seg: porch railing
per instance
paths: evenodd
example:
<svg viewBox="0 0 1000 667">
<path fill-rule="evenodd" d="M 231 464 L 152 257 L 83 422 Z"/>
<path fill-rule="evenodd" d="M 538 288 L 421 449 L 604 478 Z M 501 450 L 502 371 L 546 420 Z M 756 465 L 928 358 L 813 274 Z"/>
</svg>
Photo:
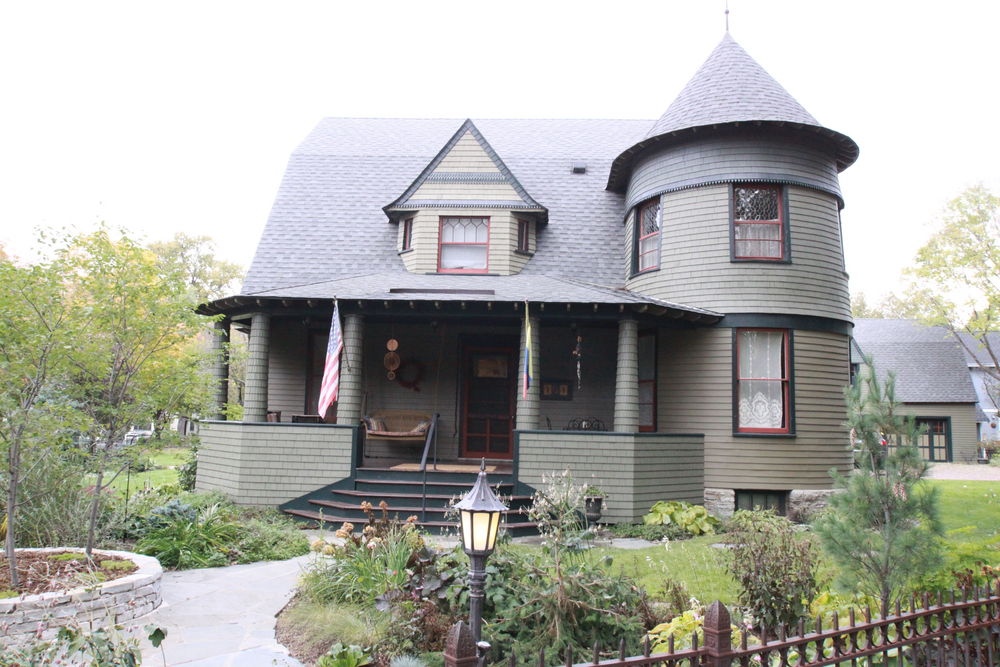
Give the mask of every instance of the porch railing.
<svg viewBox="0 0 1000 667">
<path fill-rule="evenodd" d="M 876 665 L 884 667 L 997 667 L 1000 663 L 1000 585 L 999 581 L 994 589 L 984 587 L 951 594 L 947 600 L 940 593 L 935 602 L 927 595 L 919 603 L 911 598 L 908 610 L 897 604 L 893 613 L 874 619 L 866 608 L 863 621 L 858 622 L 852 609 L 848 619 L 839 619 L 835 612 L 827 629 L 818 617 L 812 631 L 807 633 L 804 621 L 800 623 L 794 636 L 788 636 L 783 626 L 775 634 L 763 632 L 758 645 L 748 646 L 749 637 L 745 630 L 740 633 L 740 646 L 733 647 L 730 613 L 721 602 L 716 601 L 709 607 L 704 620 L 704 642 L 700 647 L 697 634 L 692 636 L 690 648 L 675 650 L 672 638 L 666 652 L 652 653 L 649 638 L 645 640 L 642 655 L 626 656 L 624 640 L 611 655 L 595 644 L 589 661 L 575 663 L 572 651 L 567 652 L 562 663 L 566 667 L 637 667 L 660 664 L 670 667 L 729 667 L 733 665 L 771 667 L 818 667 L 828 665 Z M 449 632 L 444 653 L 444 667 L 475 666 L 477 651 L 467 625 L 459 621 Z M 543 667 L 551 663 L 542 651 L 531 663 Z M 509 667 L 519 664 L 519 657 L 511 653 Z"/>
<path fill-rule="evenodd" d="M 433 442 L 433 462 L 436 467 L 437 461 L 437 429 L 439 413 L 433 413 L 431 422 L 427 432 L 419 470 L 422 472 L 426 472 L 426 465 L 429 451 Z M 426 483 L 426 475 L 425 480 Z"/>
</svg>

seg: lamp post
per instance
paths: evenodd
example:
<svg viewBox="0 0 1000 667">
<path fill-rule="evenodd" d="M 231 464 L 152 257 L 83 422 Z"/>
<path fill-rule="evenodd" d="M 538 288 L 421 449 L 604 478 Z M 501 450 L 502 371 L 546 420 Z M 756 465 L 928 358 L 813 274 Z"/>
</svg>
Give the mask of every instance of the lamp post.
<svg viewBox="0 0 1000 667">
<path fill-rule="evenodd" d="M 495 549 L 501 514 L 508 509 L 490 489 L 485 470 L 485 460 L 483 458 L 477 480 L 472 488 L 455 507 L 460 513 L 460 525 L 464 551 L 470 558 L 470 623 L 474 641 L 478 644 L 481 640 L 482 610 L 486 574 L 485 565 L 487 559 Z"/>
</svg>

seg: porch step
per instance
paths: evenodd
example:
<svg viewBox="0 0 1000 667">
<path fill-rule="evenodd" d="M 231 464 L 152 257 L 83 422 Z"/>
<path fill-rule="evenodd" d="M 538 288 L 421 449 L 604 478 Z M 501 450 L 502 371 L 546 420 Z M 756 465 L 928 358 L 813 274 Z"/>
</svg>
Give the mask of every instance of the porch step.
<svg viewBox="0 0 1000 667">
<path fill-rule="evenodd" d="M 467 493 L 475 482 L 476 473 L 439 472 L 430 470 L 426 472 L 358 469 L 353 478 L 346 478 L 282 505 L 281 509 L 293 517 L 323 522 L 334 530 L 346 521 L 360 527 L 366 523 L 368 517 L 361 508 L 362 503 L 371 503 L 376 516 L 380 516 L 379 504 L 385 501 L 387 514 L 402 521 L 415 514 L 418 518 L 416 524 L 433 533 L 457 530 L 457 520 L 446 518 L 452 503 Z M 515 536 L 537 534 L 536 526 L 527 519 L 527 512 L 531 505 L 532 488 L 515 483 L 511 475 L 495 474 L 491 477 L 491 486 L 510 508 L 506 518 L 507 529 Z"/>
</svg>

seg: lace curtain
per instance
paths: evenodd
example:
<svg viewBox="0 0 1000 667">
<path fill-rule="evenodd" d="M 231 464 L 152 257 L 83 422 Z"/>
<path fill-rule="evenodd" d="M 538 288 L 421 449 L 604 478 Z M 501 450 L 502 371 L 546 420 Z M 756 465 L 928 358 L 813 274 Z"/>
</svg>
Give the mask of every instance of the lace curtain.
<svg viewBox="0 0 1000 667">
<path fill-rule="evenodd" d="M 785 427 L 784 408 L 784 338 L 783 332 L 763 331 L 741 331 L 739 337 L 739 427 L 746 428 L 781 429 Z"/>
</svg>

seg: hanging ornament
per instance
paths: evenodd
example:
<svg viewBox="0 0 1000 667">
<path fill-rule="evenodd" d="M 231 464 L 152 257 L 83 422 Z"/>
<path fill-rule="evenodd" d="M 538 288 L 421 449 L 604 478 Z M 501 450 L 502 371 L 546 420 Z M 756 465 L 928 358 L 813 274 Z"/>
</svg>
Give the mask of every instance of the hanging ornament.
<svg viewBox="0 0 1000 667">
<path fill-rule="evenodd" d="M 582 345 L 583 339 L 581 335 L 577 335 L 576 340 L 576 345 L 572 353 L 576 361 L 576 372 L 578 383 L 578 389 L 582 389 L 582 371 L 581 367 L 582 357 Z"/>
<path fill-rule="evenodd" d="M 391 381 L 396 380 L 396 372 L 399 367 L 401 362 L 398 353 L 394 350 L 398 350 L 398 341 L 392 338 L 387 341 L 386 346 L 389 351 L 384 356 L 383 363 L 388 372 L 387 379 Z"/>
</svg>

